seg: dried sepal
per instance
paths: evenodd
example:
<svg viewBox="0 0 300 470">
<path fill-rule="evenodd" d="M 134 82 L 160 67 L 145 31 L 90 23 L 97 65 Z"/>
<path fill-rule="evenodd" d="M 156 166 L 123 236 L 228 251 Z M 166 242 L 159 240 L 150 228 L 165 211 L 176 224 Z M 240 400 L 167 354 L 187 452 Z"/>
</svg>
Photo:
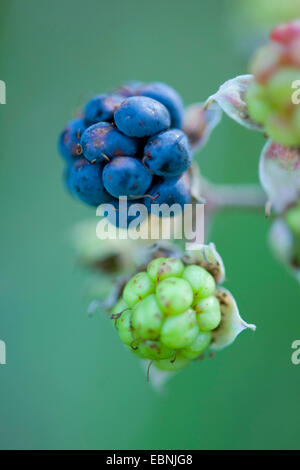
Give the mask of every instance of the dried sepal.
<svg viewBox="0 0 300 470">
<path fill-rule="evenodd" d="M 187 171 L 190 181 L 190 188 L 192 199 L 193 202 L 206 204 L 206 201 L 202 194 L 203 190 L 203 179 L 202 179 L 199 167 L 196 162 L 193 162 L 189 169 Z"/>
<path fill-rule="evenodd" d="M 279 218 L 274 221 L 271 227 L 270 233 L 269 234 L 269 238 L 270 244 L 277 257 L 284 262 L 288 262 L 292 255 L 293 236 L 290 230 L 286 224 L 283 219 Z"/>
<path fill-rule="evenodd" d="M 253 75 L 241 75 L 229 80 L 222 84 L 217 92 L 213 95 L 209 97 L 206 103 L 207 108 L 209 109 L 213 102 L 217 102 L 220 107 L 229 117 L 237 122 L 241 125 L 251 130 L 262 131 L 262 126 L 250 118 L 247 105 L 245 98 L 245 95 L 248 88 L 254 81 Z"/>
<path fill-rule="evenodd" d="M 218 284 L 223 282 L 225 278 L 225 269 L 224 264 L 221 257 L 217 251 L 214 244 L 210 243 L 209 245 L 204 245 L 198 250 L 192 250 L 185 253 L 182 259 L 184 263 L 189 265 L 194 264 L 204 267 L 207 271 L 211 273 L 215 280 Z"/>
<path fill-rule="evenodd" d="M 273 141 L 269 140 L 264 147 L 261 154 L 259 168 L 259 173 L 260 181 L 272 204 L 276 212 L 282 212 L 291 204 L 298 200 L 300 193 L 300 152 L 299 148 L 286 147 Z"/>
<path fill-rule="evenodd" d="M 205 107 L 204 103 L 196 103 L 186 108 L 184 118 L 184 123 L 183 127 L 184 131 L 188 137 L 190 143 L 193 150 L 196 151 L 203 147 L 209 139 L 210 135 L 213 130 L 219 123 L 221 119 L 222 113 L 220 108 L 216 103 L 212 103 L 209 107 Z"/>
<path fill-rule="evenodd" d="M 300 268 L 299 264 L 295 259 L 295 253 L 294 249 L 295 243 L 295 239 L 290 229 L 282 218 L 278 218 L 278 219 L 274 221 L 269 234 L 269 241 L 272 249 L 277 258 L 285 265 L 288 270 L 297 280 L 300 284 Z"/>
<path fill-rule="evenodd" d="M 215 350 L 221 349 L 231 344 L 240 333 L 244 330 L 248 328 L 255 331 L 256 327 L 255 325 L 246 323 L 241 317 L 236 303 L 231 293 L 226 289 L 222 287 L 219 287 L 216 292 L 216 295 L 220 303 L 222 317 L 221 322 L 218 328 L 212 332 L 213 336 L 213 340 L 210 347 Z"/>
<path fill-rule="evenodd" d="M 182 249 L 177 245 L 173 245 L 175 244 L 168 241 L 160 240 L 155 242 L 144 248 L 143 264 L 148 264 L 152 260 L 159 257 L 172 257 L 179 258 L 182 254 Z"/>
</svg>

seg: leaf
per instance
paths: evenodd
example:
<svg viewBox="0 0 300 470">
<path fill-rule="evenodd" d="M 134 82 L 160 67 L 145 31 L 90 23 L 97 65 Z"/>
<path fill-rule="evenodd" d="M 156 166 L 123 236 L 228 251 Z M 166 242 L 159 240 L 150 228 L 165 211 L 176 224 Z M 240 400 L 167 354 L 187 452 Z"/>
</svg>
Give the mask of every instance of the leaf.
<svg viewBox="0 0 300 470">
<path fill-rule="evenodd" d="M 218 125 L 221 119 L 222 115 L 221 109 L 216 103 L 212 103 L 209 107 L 205 107 L 204 103 L 196 103 L 186 108 L 185 112 L 183 128 L 189 139 L 191 146 L 194 151 L 198 150 L 204 146 L 207 142 L 213 129 Z"/>
<path fill-rule="evenodd" d="M 143 264 L 147 264 L 155 258 L 162 257 L 175 257 L 179 258 L 182 254 L 181 248 L 177 245 L 170 242 L 172 241 L 159 240 L 147 246 L 145 246 L 143 256 Z"/>
<path fill-rule="evenodd" d="M 211 273 L 217 283 L 222 283 L 225 278 L 225 268 L 221 257 L 216 250 L 215 246 L 212 242 L 208 245 L 204 245 L 198 250 L 193 250 L 185 253 L 182 259 L 185 264 L 195 264 L 204 267 L 207 271 Z"/>
<path fill-rule="evenodd" d="M 219 300 L 221 308 L 222 317 L 221 322 L 218 328 L 212 332 L 213 336 L 213 341 L 210 347 L 216 350 L 221 349 L 231 344 L 242 331 L 249 328 L 255 332 L 256 326 L 252 324 L 247 324 L 241 317 L 236 303 L 231 293 L 226 289 L 221 287 L 217 289 L 216 294 Z"/>
<path fill-rule="evenodd" d="M 222 84 L 217 92 L 213 95 L 209 97 L 206 103 L 207 108 L 209 109 L 213 102 L 217 102 L 220 107 L 229 117 L 248 129 L 262 131 L 262 126 L 250 118 L 248 111 L 247 104 L 245 100 L 245 94 L 248 88 L 254 81 L 253 75 L 241 75 L 229 80 Z"/>
<path fill-rule="evenodd" d="M 259 168 L 259 175 L 261 183 L 271 202 L 276 212 L 281 212 L 288 206 L 298 200 L 300 193 L 300 152 L 299 148 L 286 147 L 278 143 L 269 140 L 264 147 L 261 154 Z"/>
</svg>

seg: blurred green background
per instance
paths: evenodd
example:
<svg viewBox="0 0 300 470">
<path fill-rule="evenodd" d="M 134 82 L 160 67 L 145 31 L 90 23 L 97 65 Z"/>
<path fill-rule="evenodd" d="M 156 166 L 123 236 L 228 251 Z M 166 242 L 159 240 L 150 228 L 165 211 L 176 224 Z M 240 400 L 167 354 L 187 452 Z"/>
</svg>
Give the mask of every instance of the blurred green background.
<svg viewBox="0 0 300 470">
<path fill-rule="evenodd" d="M 77 268 L 68 236 L 74 223 L 94 213 L 67 195 L 62 184 L 63 165 L 56 151 L 57 134 L 76 111 L 94 93 L 105 91 L 129 79 L 166 81 L 180 92 L 186 104 L 203 100 L 225 80 L 246 71 L 249 56 L 274 22 L 294 15 L 295 2 L 286 2 L 286 9 L 274 17 L 275 7 L 259 16 L 254 2 L 154 0 L 147 2 L 135 0 L 105 2 L 101 0 L 2 0 L 0 16 L 0 78 L 7 84 L 7 104 L 0 106 L 1 151 L 0 158 L 1 243 L 0 282 L 0 338 L 7 344 L 7 365 L 0 365 L 0 447 L 27 449 L 280 449 L 299 448 L 300 368 L 291 363 L 291 342 L 300 338 L 300 290 L 297 284 L 273 257 L 266 242 L 270 223 L 259 213 L 228 213 L 218 216 L 210 238 L 223 256 L 227 269 L 226 285 L 235 295 L 244 319 L 257 324 L 257 333 L 245 332 L 226 350 L 179 373 L 169 382 L 165 395 L 160 395 L 148 384 L 136 358 L 125 350 L 105 317 L 100 315 L 88 318 L 83 286 L 87 276 Z M 197 158 L 204 174 L 217 182 L 256 182 L 259 151 L 264 141 L 263 137 L 245 130 L 225 117 Z"/>
</svg>

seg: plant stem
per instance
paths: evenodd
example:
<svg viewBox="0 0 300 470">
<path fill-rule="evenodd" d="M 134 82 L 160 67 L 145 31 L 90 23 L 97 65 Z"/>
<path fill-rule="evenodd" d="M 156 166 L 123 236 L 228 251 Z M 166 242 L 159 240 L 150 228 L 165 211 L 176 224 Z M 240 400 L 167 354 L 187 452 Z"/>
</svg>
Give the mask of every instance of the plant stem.
<svg viewBox="0 0 300 470">
<path fill-rule="evenodd" d="M 240 209 L 244 210 L 247 209 L 251 210 L 260 209 L 264 209 L 267 201 L 264 191 L 257 185 L 252 184 L 226 185 L 219 185 L 211 183 L 205 180 L 202 180 L 202 193 L 207 202 L 207 210 L 212 211 L 227 209 Z"/>
</svg>

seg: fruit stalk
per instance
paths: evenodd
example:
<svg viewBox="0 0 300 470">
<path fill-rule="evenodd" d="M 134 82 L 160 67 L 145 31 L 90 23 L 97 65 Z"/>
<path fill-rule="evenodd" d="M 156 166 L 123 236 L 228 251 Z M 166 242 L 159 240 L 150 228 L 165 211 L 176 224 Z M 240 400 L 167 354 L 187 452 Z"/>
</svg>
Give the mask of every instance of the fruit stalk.
<svg viewBox="0 0 300 470">
<path fill-rule="evenodd" d="M 267 201 L 265 193 L 259 186 L 254 184 L 222 185 L 212 183 L 206 180 L 202 180 L 201 184 L 202 186 L 202 193 L 207 205 L 207 208 L 210 212 L 218 210 L 231 209 L 239 209 L 243 210 L 247 209 L 251 210 L 264 209 Z"/>
</svg>

